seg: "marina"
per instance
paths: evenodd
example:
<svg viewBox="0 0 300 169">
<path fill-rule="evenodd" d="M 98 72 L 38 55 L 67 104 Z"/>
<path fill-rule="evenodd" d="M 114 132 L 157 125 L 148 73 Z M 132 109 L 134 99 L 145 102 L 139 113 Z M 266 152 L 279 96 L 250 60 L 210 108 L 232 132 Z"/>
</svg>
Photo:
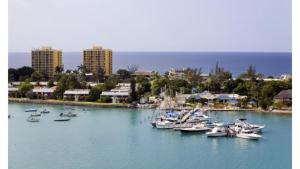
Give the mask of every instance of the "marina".
<svg viewBox="0 0 300 169">
<path fill-rule="evenodd" d="M 225 112 L 206 112 L 211 120 L 211 126 L 220 126 L 222 121 L 225 124 L 236 122 L 235 120 L 245 118 L 250 124 L 264 124 L 263 137 L 256 141 L 238 137 L 234 138 L 228 137 L 208 137 L 208 131 L 198 133 L 184 133 L 170 129 L 161 130 L 153 128 L 151 122 L 156 112 L 152 109 L 129 109 L 107 108 L 90 108 L 83 111 L 82 107 L 74 106 L 72 112 L 79 116 L 67 122 L 58 123 L 54 122 L 61 112 L 68 112 L 63 105 L 50 105 L 9 103 L 9 112 L 14 118 L 9 119 L 9 169 L 18 169 L 25 168 L 32 169 L 38 168 L 51 169 L 64 167 L 73 169 L 88 168 L 128 168 L 136 169 L 143 168 L 171 168 L 175 169 L 188 168 L 208 168 L 215 169 L 222 168 L 245 169 L 261 168 L 268 169 L 282 169 L 291 168 L 291 124 L 292 116 L 268 114 L 259 114 L 237 111 Z M 48 109 L 51 113 L 42 115 L 39 123 L 30 123 L 25 120 L 29 114 L 23 111 L 33 107 L 39 110 Z"/>
</svg>

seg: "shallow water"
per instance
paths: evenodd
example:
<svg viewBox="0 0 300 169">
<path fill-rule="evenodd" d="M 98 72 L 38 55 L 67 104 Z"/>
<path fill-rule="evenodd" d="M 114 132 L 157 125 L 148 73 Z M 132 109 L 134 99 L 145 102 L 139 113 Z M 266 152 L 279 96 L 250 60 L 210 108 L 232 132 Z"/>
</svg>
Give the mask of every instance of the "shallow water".
<svg viewBox="0 0 300 169">
<path fill-rule="evenodd" d="M 160 130 L 152 128 L 150 124 L 150 119 L 154 110 L 119 109 L 103 108 L 86 108 L 85 112 L 82 107 L 75 107 L 74 112 L 78 113 L 78 117 L 73 118 L 68 122 L 55 122 L 53 121 L 60 113 L 66 111 L 63 106 L 26 104 L 9 103 L 9 113 L 12 117 L 9 121 L 9 169 L 113 169 L 156 169 L 160 168 L 167 169 L 189 169 L 193 168 L 228 169 L 287 169 L 291 168 L 291 132 L 292 116 L 288 115 L 268 115 L 256 113 L 238 112 L 218 112 L 208 113 L 216 120 L 222 120 L 226 122 L 232 122 L 235 118 L 246 117 L 250 122 L 267 125 L 262 139 L 258 141 L 247 140 L 238 138 L 207 138 L 205 134 L 183 134 L 179 132 L 170 130 Z M 30 123 L 25 120 L 31 114 L 23 111 L 29 108 L 49 109 L 51 114 L 42 115 L 40 123 Z"/>
</svg>

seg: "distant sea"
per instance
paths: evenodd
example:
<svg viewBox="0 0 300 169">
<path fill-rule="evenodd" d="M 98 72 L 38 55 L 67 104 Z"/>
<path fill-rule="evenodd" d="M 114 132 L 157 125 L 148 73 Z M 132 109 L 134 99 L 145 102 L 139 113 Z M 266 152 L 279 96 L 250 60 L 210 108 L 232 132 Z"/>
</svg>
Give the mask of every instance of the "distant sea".
<svg viewBox="0 0 300 169">
<path fill-rule="evenodd" d="M 216 62 L 219 62 L 219 65 L 232 72 L 234 76 L 246 71 L 250 64 L 256 65 L 256 71 L 265 75 L 279 76 L 282 74 L 292 74 L 292 53 L 258 53 L 220 52 L 148 52 L 113 52 L 113 70 L 114 72 L 121 68 L 125 68 L 129 65 L 135 64 L 139 66 L 139 70 L 155 70 L 163 73 L 167 71 L 171 68 L 185 68 L 189 67 L 198 68 L 202 68 L 202 73 L 207 73 L 215 67 Z M 31 66 L 31 53 L 8 53 L 9 67 L 12 68 L 16 68 L 24 66 Z M 83 60 L 82 56 L 82 52 L 63 52 L 63 62 L 65 70 L 70 69 L 76 69 L 78 65 L 82 64 Z"/>
</svg>

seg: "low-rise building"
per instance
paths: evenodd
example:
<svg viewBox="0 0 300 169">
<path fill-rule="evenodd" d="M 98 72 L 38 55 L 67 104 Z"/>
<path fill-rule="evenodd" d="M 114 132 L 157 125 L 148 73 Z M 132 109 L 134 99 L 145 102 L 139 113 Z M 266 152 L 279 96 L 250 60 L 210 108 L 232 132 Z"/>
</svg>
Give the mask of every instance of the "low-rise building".
<svg viewBox="0 0 300 169">
<path fill-rule="evenodd" d="M 55 91 L 57 87 L 55 86 L 50 88 L 46 87 L 34 87 L 32 90 L 32 91 L 36 96 L 39 99 L 47 99 L 52 97 L 54 92 Z"/>
<path fill-rule="evenodd" d="M 130 83 L 118 83 L 116 86 L 116 88 L 112 89 L 109 91 L 103 91 L 101 95 L 100 94 L 100 98 L 102 96 L 107 96 L 111 98 L 113 103 L 116 103 L 124 101 L 129 97 L 131 92 L 131 88 L 129 87 L 131 87 Z"/>
<path fill-rule="evenodd" d="M 274 101 L 276 102 L 280 102 L 291 103 L 292 101 L 292 89 L 288 89 L 290 90 L 284 90 L 280 92 L 274 97 Z"/>
<path fill-rule="evenodd" d="M 89 94 L 90 90 L 88 89 L 73 89 L 69 90 L 66 90 L 64 93 L 64 99 L 68 100 L 72 100 L 79 101 L 86 100 L 86 98 Z"/>
</svg>

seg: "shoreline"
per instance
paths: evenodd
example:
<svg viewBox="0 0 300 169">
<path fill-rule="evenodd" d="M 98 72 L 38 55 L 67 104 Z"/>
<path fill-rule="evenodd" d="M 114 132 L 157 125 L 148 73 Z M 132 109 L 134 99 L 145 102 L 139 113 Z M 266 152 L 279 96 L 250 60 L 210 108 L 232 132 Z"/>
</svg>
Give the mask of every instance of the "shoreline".
<svg viewBox="0 0 300 169">
<path fill-rule="evenodd" d="M 81 102 L 71 101 L 53 100 L 33 100 L 25 98 L 8 98 L 8 103 L 29 103 L 40 104 L 57 105 L 77 106 L 92 107 L 110 108 L 128 108 L 128 105 L 130 104 L 118 103 L 106 103 L 88 102 Z"/>
<path fill-rule="evenodd" d="M 77 106 L 90 107 L 109 108 L 129 108 L 129 104 L 121 103 L 108 103 L 88 102 L 80 102 L 72 101 L 52 100 L 33 100 L 26 98 L 8 98 L 8 102 L 11 103 L 28 103 L 39 104 L 58 105 Z M 257 113 L 271 114 L 286 115 L 292 115 L 292 111 L 288 110 L 280 110 L 276 109 L 271 111 L 267 111 L 258 109 L 207 109 L 204 111 L 209 111 L 213 112 L 218 111 L 247 111 Z"/>
</svg>

